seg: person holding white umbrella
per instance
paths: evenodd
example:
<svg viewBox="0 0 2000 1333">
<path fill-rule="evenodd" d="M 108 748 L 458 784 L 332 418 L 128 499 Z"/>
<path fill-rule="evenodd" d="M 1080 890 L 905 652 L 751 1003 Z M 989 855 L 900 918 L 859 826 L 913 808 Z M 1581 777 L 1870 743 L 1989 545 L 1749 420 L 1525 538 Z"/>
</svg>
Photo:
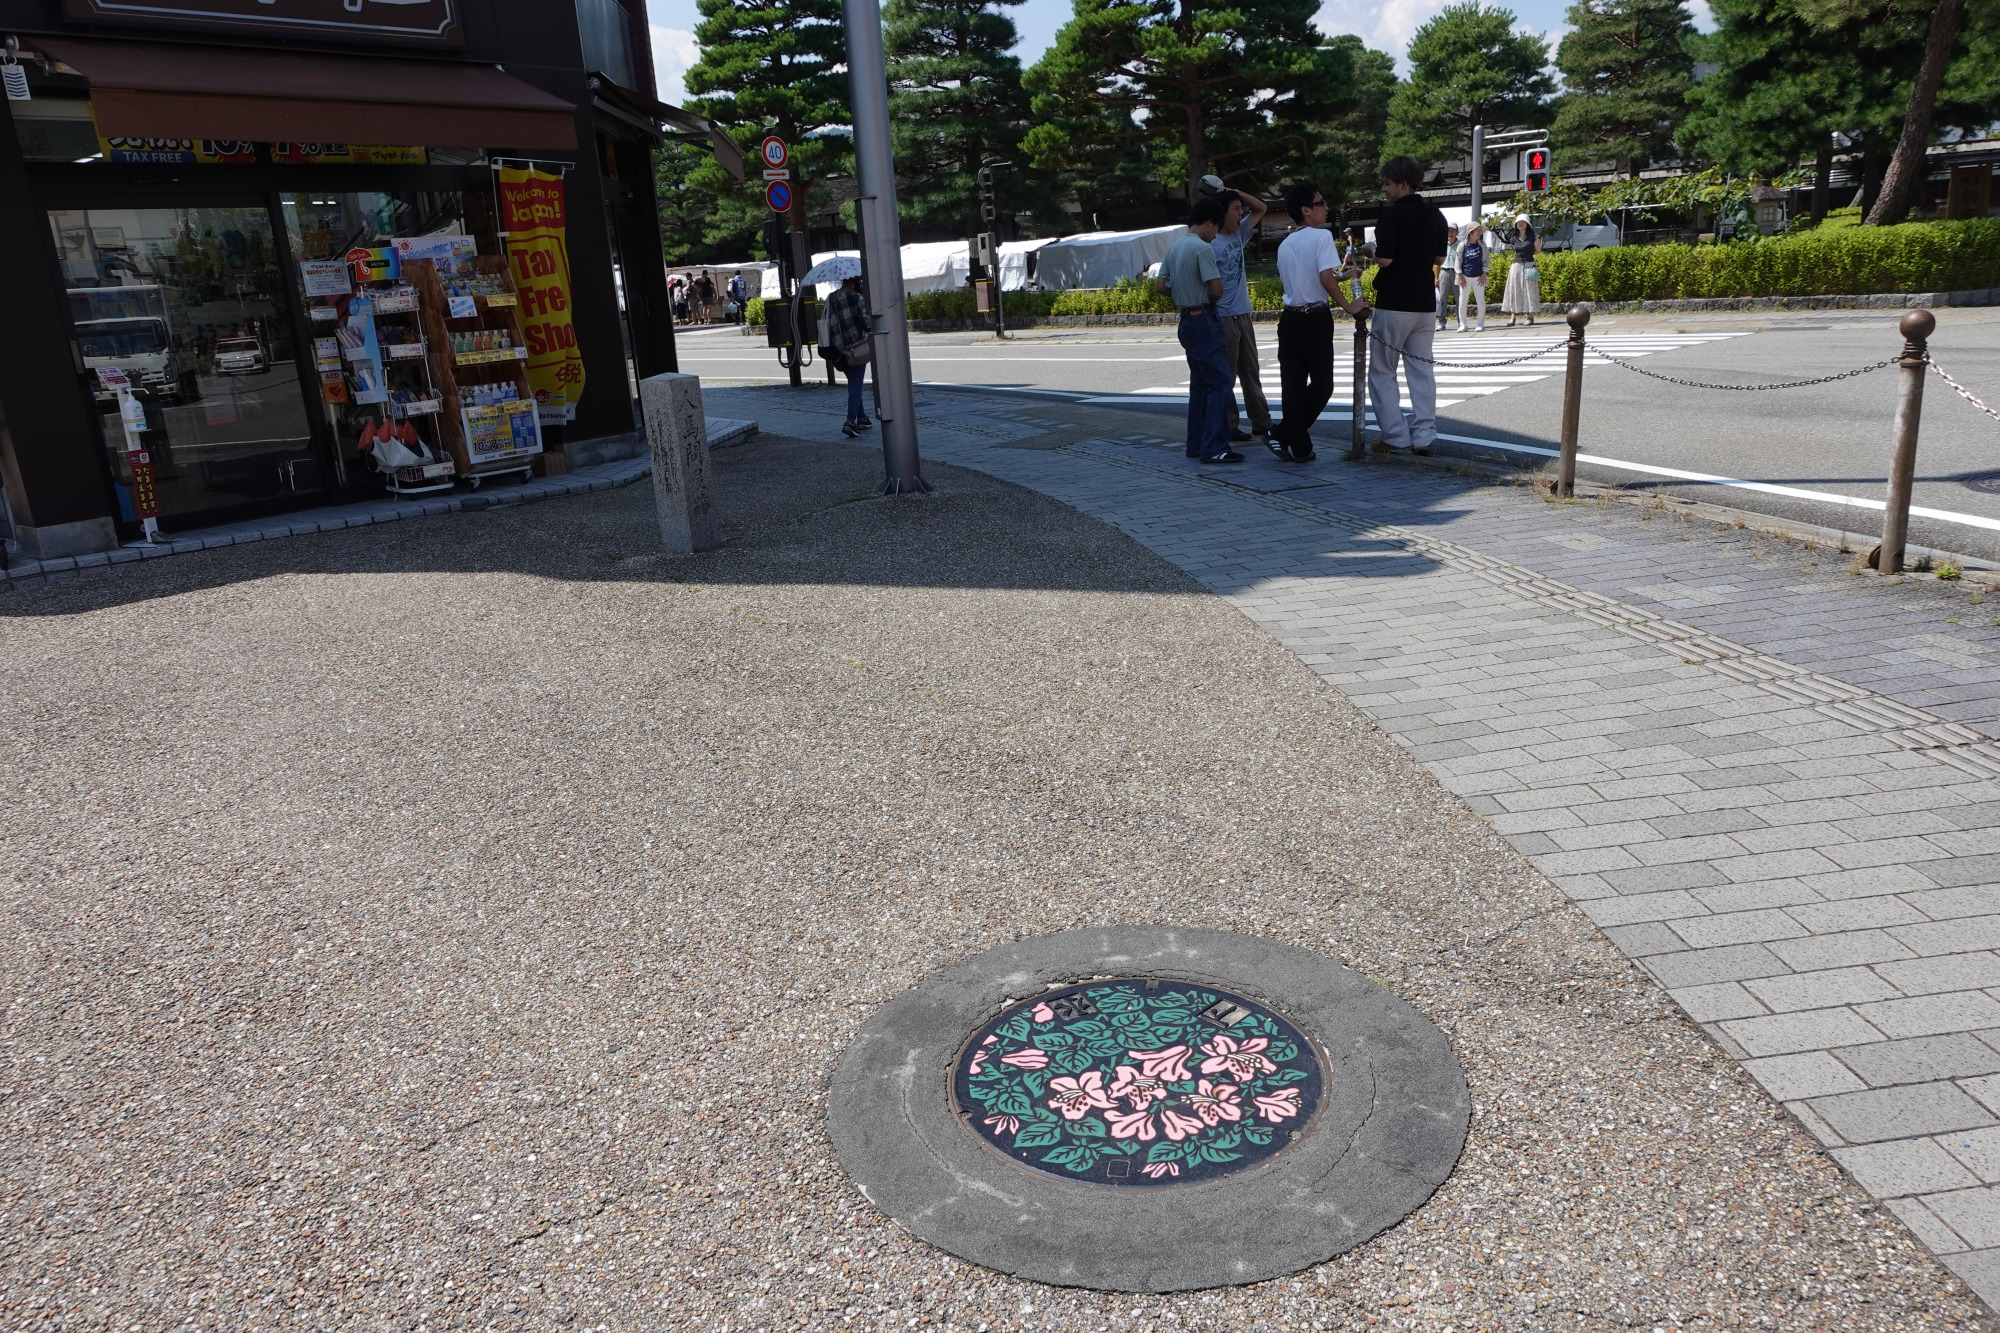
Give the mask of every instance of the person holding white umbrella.
<svg viewBox="0 0 2000 1333">
<path fill-rule="evenodd" d="M 862 268 L 858 257 L 839 255 L 814 266 L 800 281 L 806 286 L 838 281 L 839 287 L 827 300 L 820 344 L 822 356 L 848 379 L 848 403 L 842 433 L 851 439 L 874 424 L 866 414 L 862 382 L 874 348 L 865 297 L 862 292 Z"/>
</svg>

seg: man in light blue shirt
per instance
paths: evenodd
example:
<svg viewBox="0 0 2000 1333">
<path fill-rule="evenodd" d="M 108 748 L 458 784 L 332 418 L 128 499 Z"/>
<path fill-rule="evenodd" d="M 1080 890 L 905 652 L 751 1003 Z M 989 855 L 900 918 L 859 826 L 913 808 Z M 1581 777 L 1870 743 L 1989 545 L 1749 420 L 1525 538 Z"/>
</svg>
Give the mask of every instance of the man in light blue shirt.
<svg viewBox="0 0 2000 1333">
<path fill-rule="evenodd" d="M 1222 188 L 1219 178 L 1207 177 L 1216 187 L 1215 197 L 1226 206 L 1224 223 L 1212 243 L 1223 285 L 1223 297 L 1216 307 L 1225 332 L 1225 358 L 1241 391 L 1253 434 L 1268 441 L 1272 423 L 1268 404 L 1262 388 L 1251 299 L 1248 292 L 1245 268 L 1247 240 L 1253 236 L 1268 210 L 1261 198 Z M 1230 398 L 1231 438 L 1236 444 L 1251 441 L 1252 434 L 1243 430 L 1242 416 L 1233 393 Z"/>
<path fill-rule="evenodd" d="M 1201 198 L 1191 208 L 1189 232 L 1174 243 L 1162 262 L 1156 289 L 1170 295 L 1180 312 L 1179 335 L 1191 371 L 1186 456 L 1211 464 L 1243 462 L 1243 455 L 1229 448 L 1229 411 L 1233 401 L 1223 326 L 1214 306 L 1225 294 L 1212 244 L 1224 219 L 1224 206 L 1213 198 Z"/>
</svg>

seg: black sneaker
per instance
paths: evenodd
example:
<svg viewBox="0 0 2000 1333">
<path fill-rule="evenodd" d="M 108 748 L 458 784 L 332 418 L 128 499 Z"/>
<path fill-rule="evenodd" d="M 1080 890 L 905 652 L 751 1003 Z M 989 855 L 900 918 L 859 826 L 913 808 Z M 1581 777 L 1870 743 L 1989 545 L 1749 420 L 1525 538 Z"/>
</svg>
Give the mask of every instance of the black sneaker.
<svg viewBox="0 0 2000 1333">
<path fill-rule="evenodd" d="M 1243 443 L 1251 441 L 1253 437 L 1250 433 L 1232 430 L 1230 434 L 1230 440 L 1234 443 Z"/>
<path fill-rule="evenodd" d="M 864 416 L 856 420 L 853 424 L 859 429 L 871 429 L 875 423 Z"/>
<path fill-rule="evenodd" d="M 1233 464 L 1245 461 L 1245 455 L 1232 450 L 1216 455 L 1204 456 L 1199 460 L 1204 464 Z"/>
<path fill-rule="evenodd" d="M 1277 459 L 1288 462 L 1295 461 L 1294 455 L 1291 449 L 1279 440 L 1275 439 L 1266 439 L 1266 446 Z"/>
</svg>

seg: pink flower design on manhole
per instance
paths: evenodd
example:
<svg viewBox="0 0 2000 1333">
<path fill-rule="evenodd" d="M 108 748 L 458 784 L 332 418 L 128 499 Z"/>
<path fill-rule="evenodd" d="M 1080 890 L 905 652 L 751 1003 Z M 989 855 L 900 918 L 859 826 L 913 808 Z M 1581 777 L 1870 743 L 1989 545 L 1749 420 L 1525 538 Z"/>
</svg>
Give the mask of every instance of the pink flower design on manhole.
<svg viewBox="0 0 2000 1333">
<path fill-rule="evenodd" d="M 1310 1040 L 1288 1020 L 1251 1000 L 1193 984 L 1139 978 L 1087 984 L 1019 1003 L 973 1034 L 953 1073 L 953 1093 L 969 1131 L 1024 1167 L 1066 1179 L 1143 1187 L 1200 1182 L 1265 1162 L 1310 1130 L 1324 1089 L 1325 1070 Z"/>
</svg>

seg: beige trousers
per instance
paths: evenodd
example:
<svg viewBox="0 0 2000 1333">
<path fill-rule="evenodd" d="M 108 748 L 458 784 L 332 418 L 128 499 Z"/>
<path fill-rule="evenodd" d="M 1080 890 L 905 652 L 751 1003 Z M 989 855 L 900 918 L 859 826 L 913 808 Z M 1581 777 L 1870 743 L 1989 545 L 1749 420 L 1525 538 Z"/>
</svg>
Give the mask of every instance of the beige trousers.
<svg viewBox="0 0 2000 1333">
<path fill-rule="evenodd" d="M 1247 409 L 1253 432 L 1268 433 L 1272 425 L 1269 407 L 1261 383 L 1253 315 L 1222 316 L 1226 342 L 1225 356 L 1236 383 L 1241 388 L 1243 405 Z M 1242 433 L 1242 412 L 1231 394 L 1231 431 Z"/>
</svg>

